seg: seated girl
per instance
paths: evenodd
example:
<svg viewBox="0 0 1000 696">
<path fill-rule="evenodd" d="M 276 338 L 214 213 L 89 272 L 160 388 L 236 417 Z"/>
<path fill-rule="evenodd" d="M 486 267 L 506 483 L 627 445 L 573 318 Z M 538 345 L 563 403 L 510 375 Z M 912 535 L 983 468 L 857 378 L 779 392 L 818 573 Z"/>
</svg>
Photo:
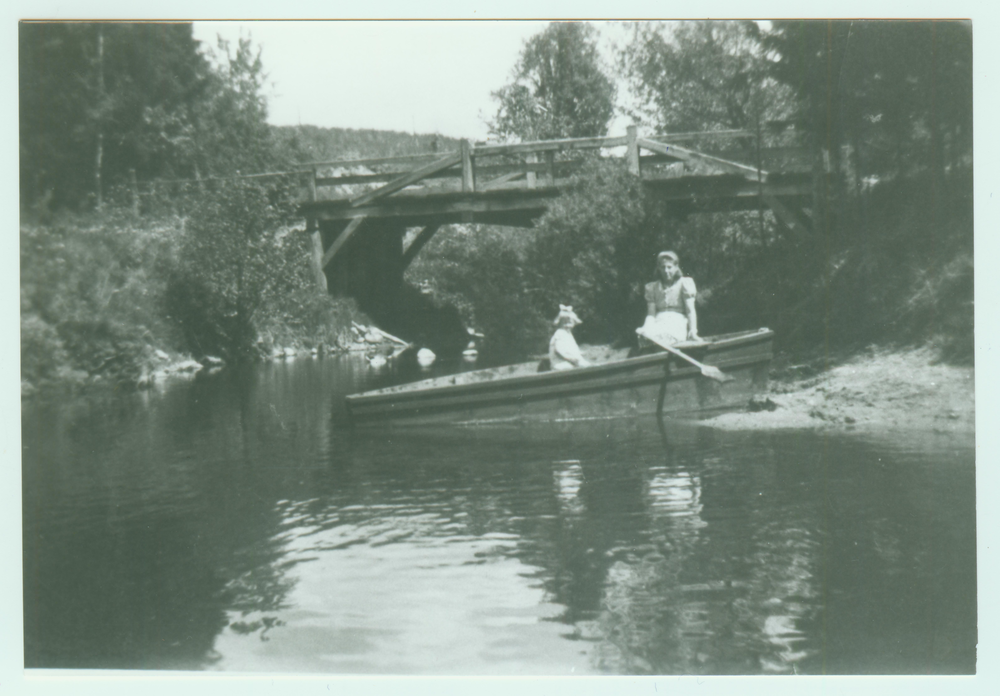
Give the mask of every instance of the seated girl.
<svg viewBox="0 0 1000 696">
<path fill-rule="evenodd" d="M 572 329 L 581 322 L 570 306 L 560 305 L 560 312 L 554 322 L 557 328 L 550 341 L 549 348 L 549 356 L 550 370 L 567 370 L 576 367 L 584 367 L 590 364 L 583 356 L 577 343 L 572 333 Z"/>
</svg>

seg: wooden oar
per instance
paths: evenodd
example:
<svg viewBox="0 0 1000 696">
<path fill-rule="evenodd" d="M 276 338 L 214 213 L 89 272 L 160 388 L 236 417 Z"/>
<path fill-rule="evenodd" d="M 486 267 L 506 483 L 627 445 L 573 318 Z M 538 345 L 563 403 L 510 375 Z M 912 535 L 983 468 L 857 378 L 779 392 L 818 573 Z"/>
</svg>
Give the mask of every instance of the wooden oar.
<svg viewBox="0 0 1000 696">
<path fill-rule="evenodd" d="M 367 332 L 376 333 L 389 340 L 404 346 L 408 346 L 413 345 L 408 342 L 385 331 L 375 326 L 367 327 L 352 320 L 352 325 L 360 331 Z"/>
<path fill-rule="evenodd" d="M 733 377 L 722 372 L 716 367 L 704 364 L 698 361 L 670 345 L 661 342 L 642 332 L 641 328 L 636 331 L 638 335 L 642 336 L 654 344 L 699 368 L 702 374 L 707 377 L 722 382 L 733 381 Z"/>
</svg>

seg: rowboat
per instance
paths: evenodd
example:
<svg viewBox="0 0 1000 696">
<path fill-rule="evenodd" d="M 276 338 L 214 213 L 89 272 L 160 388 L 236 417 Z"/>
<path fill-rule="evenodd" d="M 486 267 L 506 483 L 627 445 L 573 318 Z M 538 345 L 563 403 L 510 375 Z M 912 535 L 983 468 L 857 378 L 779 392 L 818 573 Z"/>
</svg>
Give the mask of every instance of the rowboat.
<svg viewBox="0 0 1000 696">
<path fill-rule="evenodd" d="M 631 417 L 644 414 L 702 414 L 746 405 L 752 397 L 766 389 L 774 332 L 764 329 L 715 336 L 698 343 L 679 343 L 673 346 L 702 364 L 716 367 L 732 379 L 723 382 L 707 378 L 700 369 L 670 352 L 659 352 L 562 371 L 538 372 L 538 361 L 466 372 L 348 395 L 346 399 L 347 410 L 354 424 L 435 424 L 480 425 L 523 422 L 588 420 Z"/>
</svg>

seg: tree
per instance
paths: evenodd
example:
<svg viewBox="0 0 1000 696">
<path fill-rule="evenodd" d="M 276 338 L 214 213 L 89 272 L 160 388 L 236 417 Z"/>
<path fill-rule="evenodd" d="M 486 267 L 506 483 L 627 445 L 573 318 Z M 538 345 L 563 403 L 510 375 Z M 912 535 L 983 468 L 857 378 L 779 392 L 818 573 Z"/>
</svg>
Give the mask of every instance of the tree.
<svg viewBox="0 0 1000 696">
<path fill-rule="evenodd" d="M 838 173 L 848 166 L 852 181 L 859 185 L 873 177 L 884 180 L 931 170 L 939 177 L 971 168 L 972 138 L 972 57 L 971 26 L 961 21 L 875 21 L 777 21 L 763 40 L 776 59 L 770 63 L 772 75 L 794 88 L 803 106 L 800 121 L 832 161 L 831 169 Z M 850 149 L 852 162 L 841 163 L 844 148 Z"/>
<path fill-rule="evenodd" d="M 214 66 L 205 98 L 194 105 L 194 137 L 192 142 L 197 148 L 191 155 L 200 173 L 223 175 L 263 172 L 275 161 L 275 144 L 267 119 L 267 101 L 264 91 L 266 79 L 262 59 L 262 49 L 254 47 L 250 38 L 241 38 L 234 52 L 229 42 L 219 38 L 217 47 L 219 52 L 210 54 Z"/>
<path fill-rule="evenodd" d="M 525 273 L 530 264 L 525 252 L 532 234 L 522 229 L 488 225 L 450 225 L 440 230 L 406 271 L 407 281 L 427 287 L 437 304 L 456 306 L 465 325 L 481 330 L 486 336 L 487 352 L 504 360 L 515 359 L 542 349 L 548 339 L 549 321 L 535 311 L 530 293 L 525 282 Z"/>
<path fill-rule="evenodd" d="M 184 167 L 167 144 L 190 128 L 190 106 L 203 96 L 209 67 L 199 52 L 190 24 L 129 23 L 21 23 L 19 33 L 20 136 L 22 199 L 26 204 L 51 194 L 54 204 L 74 205 L 99 196 L 98 187 L 124 180 L 133 168 L 141 179 L 170 174 Z"/>
<path fill-rule="evenodd" d="M 189 348 L 197 354 L 219 354 L 231 359 L 252 357 L 260 320 L 281 303 L 283 296 L 312 283 L 307 262 L 306 236 L 288 229 L 295 212 L 290 191 L 281 185 L 268 187 L 252 181 L 240 180 L 220 184 L 199 199 L 188 221 L 178 267 L 167 291 L 168 311 L 184 332 Z"/>
<path fill-rule="evenodd" d="M 761 41 L 759 25 L 751 21 L 687 21 L 670 23 L 638 22 L 629 23 L 630 37 L 618 54 L 618 68 L 629 84 L 637 103 L 629 110 L 633 118 L 662 131 L 704 131 L 724 129 L 756 129 L 761 123 L 788 118 L 794 105 L 789 88 L 779 83 L 769 72 L 769 58 Z"/>
<path fill-rule="evenodd" d="M 261 172 L 275 161 L 275 148 L 267 121 L 267 107 L 261 50 L 253 46 L 249 38 L 241 39 L 234 50 L 220 40 L 217 53 L 203 54 L 189 24 L 167 23 L 54 23 L 21 23 L 19 32 L 20 158 L 22 204 L 29 205 L 43 199 L 55 206 L 77 207 L 98 201 L 114 185 L 128 183 L 133 170 L 138 181 Z"/>
<path fill-rule="evenodd" d="M 616 87 L 602 68 L 597 46 L 597 32 L 590 24 L 577 22 L 553 22 L 541 33 L 527 40 L 513 72 L 513 81 L 491 95 L 500 104 L 489 126 L 490 132 L 502 139 L 534 140 L 605 135 L 615 107 Z"/>
</svg>

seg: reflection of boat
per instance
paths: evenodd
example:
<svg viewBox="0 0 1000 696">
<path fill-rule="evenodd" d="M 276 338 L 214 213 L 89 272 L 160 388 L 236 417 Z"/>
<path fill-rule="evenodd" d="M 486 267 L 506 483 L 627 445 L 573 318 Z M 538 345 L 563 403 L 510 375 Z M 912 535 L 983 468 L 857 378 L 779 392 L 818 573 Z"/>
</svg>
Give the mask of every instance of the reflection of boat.
<svg viewBox="0 0 1000 696">
<path fill-rule="evenodd" d="M 773 332 L 768 329 L 709 337 L 704 343 L 676 345 L 690 356 L 706 364 L 713 365 L 735 379 L 724 383 L 703 377 L 700 370 L 670 353 L 655 353 L 565 371 L 537 372 L 537 362 L 474 371 L 420 381 L 347 396 L 347 406 L 354 423 L 382 422 L 479 424 L 524 421 L 556 421 L 622 417 L 646 413 L 694 413 L 740 406 L 765 387 L 772 350 Z"/>
</svg>

